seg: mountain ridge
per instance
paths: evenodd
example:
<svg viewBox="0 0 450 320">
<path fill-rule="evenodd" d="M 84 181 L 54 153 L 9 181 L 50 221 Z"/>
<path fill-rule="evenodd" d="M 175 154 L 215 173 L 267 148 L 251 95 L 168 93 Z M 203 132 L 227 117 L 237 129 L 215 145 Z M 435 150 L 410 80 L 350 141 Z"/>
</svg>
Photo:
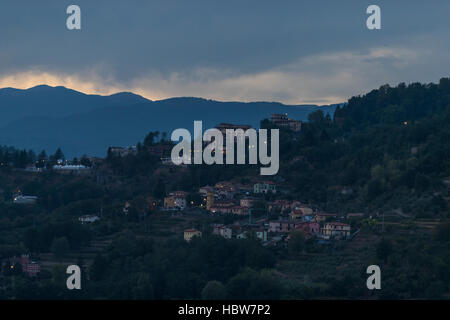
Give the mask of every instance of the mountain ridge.
<svg viewBox="0 0 450 320">
<path fill-rule="evenodd" d="M 38 152 L 43 149 L 50 153 L 60 146 L 68 157 L 85 155 L 104 156 L 109 145 L 131 145 L 142 140 L 149 131 L 169 132 L 177 128 L 191 128 L 194 120 L 203 120 L 204 129 L 216 126 L 222 122 L 241 124 L 248 124 L 258 128 L 260 120 L 269 117 L 271 113 L 287 113 L 290 117 L 300 120 L 306 120 L 309 113 L 320 109 L 327 113 L 333 113 L 336 105 L 325 106 L 309 105 L 287 105 L 277 102 L 227 102 L 195 97 L 176 97 L 153 101 L 130 92 L 119 92 L 108 96 L 90 95 L 60 86 L 56 87 L 43 85 L 25 89 L 16 89 L 12 88 L 0 89 L 0 145 L 11 145 L 21 148 L 32 149 Z"/>
</svg>

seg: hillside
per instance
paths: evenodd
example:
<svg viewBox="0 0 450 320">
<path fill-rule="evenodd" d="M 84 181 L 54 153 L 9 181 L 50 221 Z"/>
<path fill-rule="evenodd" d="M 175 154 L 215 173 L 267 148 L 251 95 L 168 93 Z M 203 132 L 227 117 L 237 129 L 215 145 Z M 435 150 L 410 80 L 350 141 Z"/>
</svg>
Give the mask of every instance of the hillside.
<svg viewBox="0 0 450 320">
<path fill-rule="evenodd" d="M 254 182 L 262 180 L 256 166 L 208 165 L 179 167 L 162 165 L 159 156 L 152 155 L 149 149 L 159 143 L 144 135 L 132 143 L 140 142 L 136 154 L 123 156 L 112 153 L 105 159 L 97 162 L 84 174 L 63 174 L 56 170 L 24 171 L 25 166 L 38 161 L 49 168 L 62 157 L 60 151 L 49 157 L 11 148 L 0 148 L 0 203 L 0 260 L 9 264 L 11 258 L 28 252 L 41 264 L 42 270 L 35 279 L 21 273 L 19 265 L 4 270 L 0 298 L 13 299 L 95 299 L 200 299 L 213 280 L 221 289 L 221 296 L 233 299 L 349 299 L 390 299 L 447 298 L 450 292 L 449 211 L 450 188 L 442 181 L 450 176 L 449 152 L 450 148 L 450 105 L 446 99 L 449 92 L 446 78 L 436 85 L 384 86 L 365 95 L 354 98 L 338 110 L 334 119 L 321 111 L 311 112 L 300 133 L 280 130 L 280 171 L 278 176 L 265 178 L 276 184 L 280 191 L 274 194 L 252 193 Z M 321 213 L 332 213 L 332 219 L 351 227 L 352 236 L 345 239 L 324 239 L 318 231 L 305 238 L 301 232 L 268 230 L 268 240 L 256 238 L 246 214 L 220 213 L 206 210 L 199 188 L 205 186 L 233 185 L 242 189 L 231 196 L 236 204 L 249 195 L 257 199 L 252 208 L 253 221 L 267 232 L 266 224 L 292 218 L 287 212 L 268 209 L 276 200 L 301 203 L 314 210 L 316 217 Z M 78 263 L 86 275 L 80 292 L 68 292 L 65 285 L 65 266 Z M 367 265 L 380 265 L 384 290 L 376 292 L 366 290 Z M 164 198 L 175 190 L 186 191 L 186 208 L 168 211 Z M 27 205 L 14 203 L 13 196 L 17 190 L 37 197 L 36 203 Z M 217 223 L 236 227 L 231 240 L 212 232 Z M 134 115 L 125 116 L 118 107 L 110 109 L 107 120 L 123 115 L 122 122 L 139 121 Z M 183 237 L 186 228 L 202 229 L 202 236 L 187 243 Z M 399 110 L 407 119 L 380 120 L 390 109 Z M 186 109 L 186 100 L 173 99 L 159 104 Z M 81 224 L 79 218 L 86 215 L 96 215 L 99 219 L 91 224 Z M 211 101 L 192 99 L 199 108 L 210 106 Z M 146 109 L 157 103 L 152 102 L 130 107 Z M 247 239 L 236 236 L 247 227 Z M 400 108 L 393 108 L 386 102 L 395 100 Z M 262 128 L 274 125 L 263 119 Z M 321 228 L 330 220 L 320 221 Z M 225 198 L 215 190 L 220 200 Z M 361 213 L 351 217 L 347 213 Z"/>
<path fill-rule="evenodd" d="M 323 204 L 323 209 L 372 213 L 381 210 L 396 210 L 399 214 L 421 217 L 448 217 L 448 204 L 449 188 L 444 182 L 450 175 L 450 92 L 449 79 L 441 79 L 440 84 L 401 84 L 395 87 L 383 86 L 365 95 L 352 98 L 343 108 L 337 108 L 333 121 L 324 117 L 319 113 L 312 114 L 310 123 L 304 126 L 301 137 L 295 143 L 285 135 L 281 146 L 282 156 L 280 167 L 280 175 L 285 175 L 294 186 L 301 199 Z"/>
</svg>

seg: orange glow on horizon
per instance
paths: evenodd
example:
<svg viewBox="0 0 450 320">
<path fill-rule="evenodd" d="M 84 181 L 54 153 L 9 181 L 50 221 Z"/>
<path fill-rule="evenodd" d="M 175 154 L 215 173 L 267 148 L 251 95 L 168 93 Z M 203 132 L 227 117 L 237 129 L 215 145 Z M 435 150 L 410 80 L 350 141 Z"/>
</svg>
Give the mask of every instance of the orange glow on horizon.
<svg viewBox="0 0 450 320">
<path fill-rule="evenodd" d="M 152 100 L 156 100 L 165 98 L 157 95 L 154 95 L 139 88 L 128 88 L 118 85 L 113 85 L 107 86 L 98 84 L 99 81 L 90 80 L 86 81 L 81 79 L 77 76 L 69 76 L 59 75 L 47 72 L 23 72 L 0 77 L 0 88 L 4 88 L 8 87 L 25 90 L 40 85 L 47 85 L 53 87 L 61 86 L 87 94 L 104 95 L 111 95 L 120 92 L 130 92 L 141 95 L 145 98 Z"/>
</svg>

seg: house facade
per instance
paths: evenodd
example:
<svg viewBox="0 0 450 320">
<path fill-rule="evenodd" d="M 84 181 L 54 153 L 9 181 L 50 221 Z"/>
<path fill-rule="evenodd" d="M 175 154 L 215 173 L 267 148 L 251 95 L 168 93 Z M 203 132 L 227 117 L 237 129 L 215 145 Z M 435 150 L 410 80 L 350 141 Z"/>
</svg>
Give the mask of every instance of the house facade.
<svg viewBox="0 0 450 320">
<path fill-rule="evenodd" d="M 240 206 L 244 207 L 249 208 L 253 207 L 255 202 L 257 201 L 257 199 L 253 197 L 245 197 L 241 199 L 240 200 Z"/>
<path fill-rule="evenodd" d="M 187 205 L 187 201 L 186 200 L 188 193 L 183 191 L 174 191 L 169 194 L 169 196 L 164 198 L 164 208 L 167 210 L 182 210 L 186 209 Z"/>
<path fill-rule="evenodd" d="M 329 223 L 325 223 L 324 227 L 322 229 L 322 235 L 326 238 L 344 238 L 344 239 L 349 237 L 351 233 L 351 229 L 350 225 L 344 223 L 338 222 L 327 222 Z"/>
<path fill-rule="evenodd" d="M 196 229 L 188 229 L 184 230 L 184 240 L 188 242 L 190 242 L 191 241 L 193 237 L 202 237 L 202 232 Z"/>
<path fill-rule="evenodd" d="M 78 219 L 81 223 L 82 224 L 86 224 L 95 222 L 101 219 L 99 217 L 95 215 L 84 215 L 86 216 L 82 216 Z"/>
<path fill-rule="evenodd" d="M 289 220 L 276 220 L 274 221 L 270 221 L 269 224 L 269 232 L 280 233 L 288 233 L 293 230 L 297 229 L 297 227 L 302 223 L 300 222 Z"/>
<path fill-rule="evenodd" d="M 291 130 L 297 132 L 301 131 L 302 123 L 301 121 L 288 118 L 288 115 L 285 113 L 281 114 L 271 114 L 270 121 L 274 124 L 279 127 L 286 128 Z"/>
<path fill-rule="evenodd" d="M 264 194 L 271 193 L 275 194 L 277 191 L 276 184 L 272 182 L 268 181 L 264 182 L 254 184 L 254 188 L 253 192 L 256 194 Z"/>
<path fill-rule="evenodd" d="M 233 234 L 233 231 L 231 227 L 225 226 L 221 224 L 217 224 L 219 225 L 214 225 L 213 230 L 213 234 L 222 236 L 223 237 L 227 239 L 231 239 Z"/>
<path fill-rule="evenodd" d="M 295 226 L 296 228 L 296 229 L 304 231 L 305 233 L 314 234 L 319 234 L 320 232 L 320 224 L 316 222 L 303 222 Z"/>
</svg>

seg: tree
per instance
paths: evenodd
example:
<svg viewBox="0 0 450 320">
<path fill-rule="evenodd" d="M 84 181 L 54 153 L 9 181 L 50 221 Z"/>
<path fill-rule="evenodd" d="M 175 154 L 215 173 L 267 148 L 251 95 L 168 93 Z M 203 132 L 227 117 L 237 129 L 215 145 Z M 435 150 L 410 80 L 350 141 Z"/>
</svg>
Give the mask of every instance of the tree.
<svg viewBox="0 0 450 320">
<path fill-rule="evenodd" d="M 145 138 L 144 141 L 144 146 L 151 146 L 155 144 L 155 142 L 158 138 L 160 133 L 158 132 L 160 131 L 157 131 L 153 132 L 149 132 Z"/>
<path fill-rule="evenodd" d="M 166 190 L 164 181 L 160 178 L 155 186 L 153 191 L 153 195 L 158 199 L 162 199 L 166 194 Z"/>
<path fill-rule="evenodd" d="M 239 300 L 246 299 L 261 299 L 259 300 L 268 299 L 279 299 L 282 295 L 283 289 L 278 281 L 270 270 L 261 270 L 260 272 L 246 268 L 235 276 L 231 278 L 227 285 L 227 293 L 230 298 Z"/>
<path fill-rule="evenodd" d="M 440 223 L 437 227 L 435 232 L 435 236 L 438 241 L 443 241 L 441 242 L 447 241 L 445 242 L 450 241 L 450 223 L 448 222 L 444 222 L 446 223 Z"/>
<path fill-rule="evenodd" d="M 104 276 L 107 270 L 108 265 L 107 261 L 102 255 L 98 254 L 97 254 L 91 267 L 89 271 L 90 271 L 90 275 L 92 280 L 97 281 L 101 280 Z"/>
<path fill-rule="evenodd" d="M 392 242 L 389 240 L 383 238 L 378 244 L 376 249 L 377 257 L 385 262 L 386 262 L 388 257 L 392 252 Z"/>
<path fill-rule="evenodd" d="M 226 289 L 224 285 L 221 282 L 213 280 L 208 282 L 207 283 L 203 289 L 201 293 L 202 299 L 207 300 L 224 300 L 226 297 Z"/>
<path fill-rule="evenodd" d="M 86 167 L 90 167 L 91 166 L 91 162 L 87 156 L 85 155 L 83 155 L 80 161 L 80 164 L 86 166 Z"/>
<path fill-rule="evenodd" d="M 303 251 L 305 243 L 305 236 L 303 231 L 299 230 L 295 230 L 290 233 L 289 248 L 293 253 L 299 253 Z"/>
<path fill-rule="evenodd" d="M 69 242 L 66 237 L 63 237 L 59 238 L 55 238 L 52 243 L 52 253 L 59 259 L 63 258 L 69 251 L 70 249 Z"/>
<path fill-rule="evenodd" d="M 36 165 L 37 168 L 41 168 L 45 167 L 45 165 L 48 160 L 47 154 L 46 154 L 45 150 L 42 150 L 40 154 L 38 155 Z"/>
<path fill-rule="evenodd" d="M 62 148 L 58 148 L 53 156 L 53 159 L 57 161 L 58 160 L 65 160 L 65 157 L 61 149 Z"/>
<path fill-rule="evenodd" d="M 308 115 L 308 122 L 319 125 L 323 124 L 325 122 L 325 118 L 324 114 L 322 110 L 318 110 L 314 112 L 313 112 Z"/>
</svg>

